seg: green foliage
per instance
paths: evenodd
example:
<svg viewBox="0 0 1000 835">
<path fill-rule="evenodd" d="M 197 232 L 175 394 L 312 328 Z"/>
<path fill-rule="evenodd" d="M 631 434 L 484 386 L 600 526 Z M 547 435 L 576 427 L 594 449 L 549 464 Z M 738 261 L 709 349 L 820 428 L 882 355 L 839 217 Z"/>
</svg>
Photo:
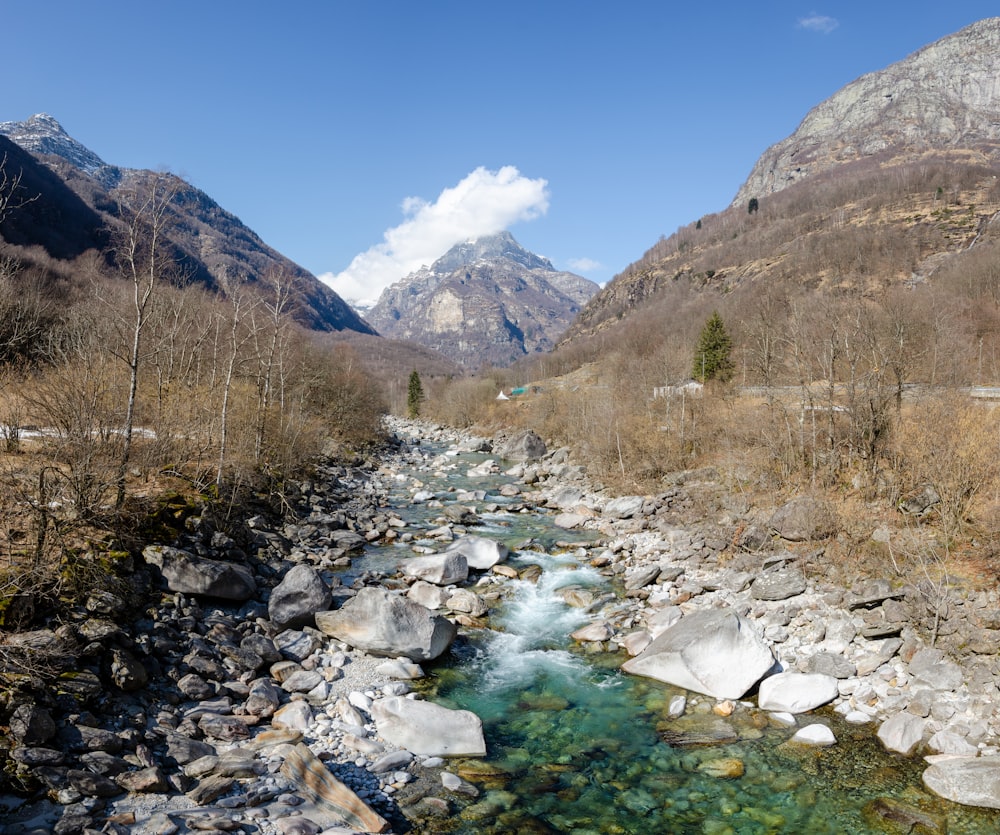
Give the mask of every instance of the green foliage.
<svg viewBox="0 0 1000 835">
<path fill-rule="evenodd" d="M 407 413 L 410 418 L 417 418 L 420 414 L 421 404 L 425 397 L 419 375 L 417 371 L 413 370 L 410 375 L 408 385 L 407 408 Z"/>
<path fill-rule="evenodd" d="M 748 213 L 752 214 L 756 213 L 759 209 L 759 200 L 755 197 L 751 197 L 748 203 Z"/>
<path fill-rule="evenodd" d="M 707 321 L 700 334 L 692 369 L 692 376 L 702 383 L 714 379 L 725 381 L 731 378 L 734 366 L 731 356 L 732 342 L 721 316 L 715 311 Z"/>
</svg>

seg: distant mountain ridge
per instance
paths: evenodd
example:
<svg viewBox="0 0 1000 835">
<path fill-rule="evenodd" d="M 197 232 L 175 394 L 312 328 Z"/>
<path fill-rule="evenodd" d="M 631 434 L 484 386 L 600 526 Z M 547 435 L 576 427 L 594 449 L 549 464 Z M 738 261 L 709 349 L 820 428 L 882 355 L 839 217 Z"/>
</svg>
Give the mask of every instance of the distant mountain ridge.
<svg viewBox="0 0 1000 835">
<path fill-rule="evenodd" d="M 599 286 L 584 277 L 556 270 L 549 260 L 522 248 L 507 231 L 459 243 L 432 264 L 412 273 L 385 290 L 366 317 L 382 335 L 408 340 L 436 349 L 469 370 L 488 364 L 505 366 L 526 354 L 548 351 Z"/>
<path fill-rule="evenodd" d="M 25 189 L 39 198 L 6 219 L 0 229 L 8 243 L 24 246 L 40 245 L 55 259 L 75 258 L 88 249 L 104 250 L 117 220 L 112 188 L 149 172 L 112 166 L 67 134 L 58 121 L 46 114 L 37 114 L 22 122 L 0 122 L 0 137 L 16 145 L 6 147 L 12 171 L 23 171 Z M 275 268 L 293 276 L 294 317 L 307 327 L 320 331 L 350 330 L 371 335 L 375 331 L 334 292 L 313 275 L 263 242 L 258 235 L 200 190 L 183 182 L 171 207 L 173 223 L 167 237 L 190 279 L 215 290 L 223 272 L 245 276 L 253 284 Z"/>
<path fill-rule="evenodd" d="M 734 198 L 733 205 L 747 206 L 751 197 L 761 198 L 844 163 L 875 154 L 914 154 L 931 149 L 945 149 L 999 143 L 1000 135 L 1000 17 L 984 19 L 927 46 L 887 68 L 861 76 L 812 109 L 792 135 L 765 150 Z"/>
</svg>

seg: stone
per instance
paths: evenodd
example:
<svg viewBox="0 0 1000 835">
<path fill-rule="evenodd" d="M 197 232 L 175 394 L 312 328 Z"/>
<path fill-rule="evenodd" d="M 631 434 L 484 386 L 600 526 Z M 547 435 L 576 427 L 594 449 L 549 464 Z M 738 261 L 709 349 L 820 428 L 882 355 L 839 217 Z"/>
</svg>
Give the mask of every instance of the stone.
<svg viewBox="0 0 1000 835">
<path fill-rule="evenodd" d="M 455 553 L 463 555 L 470 570 L 485 571 L 506 560 L 509 555 L 509 550 L 506 545 L 486 537 L 471 535 L 464 535 L 448 546 L 445 553 Z"/>
<path fill-rule="evenodd" d="M 826 747 L 836 743 L 836 738 L 832 730 L 828 726 L 818 723 L 814 723 L 806 726 L 800 729 L 792 736 L 790 741 L 794 743 L 819 747 Z"/>
<path fill-rule="evenodd" d="M 580 642 L 601 642 L 606 641 L 613 635 L 613 630 L 607 622 L 603 621 L 597 621 L 582 627 L 574 631 L 570 637 L 574 640 Z"/>
<path fill-rule="evenodd" d="M 764 710 L 797 714 L 810 711 L 837 698 L 839 694 L 838 681 L 834 677 L 819 673 L 806 673 L 784 672 L 765 679 L 760 683 L 758 697 L 758 706 Z"/>
<path fill-rule="evenodd" d="M 454 612 L 460 612 L 468 614 L 474 617 L 480 617 L 484 615 L 488 612 L 488 607 L 483 599 L 478 595 L 468 589 L 461 588 L 455 590 L 448 598 L 446 602 L 447 607 Z"/>
<path fill-rule="evenodd" d="M 118 785 L 124 790 L 128 792 L 153 793 L 163 793 L 169 791 L 169 782 L 161 769 L 154 766 L 120 774 L 115 778 Z"/>
<path fill-rule="evenodd" d="M 880 797 L 868 802 L 862 809 L 862 817 L 866 824 L 874 831 L 904 835 L 947 835 L 948 830 L 945 818 L 927 812 L 894 798 Z"/>
<path fill-rule="evenodd" d="M 309 730 L 313 722 L 313 712 L 308 702 L 300 699 L 291 702 L 278 709 L 274 714 L 270 723 L 273 729 L 297 731 L 304 733 Z"/>
<path fill-rule="evenodd" d="M 56 732 L 56 725 L 48 710 L 43 707 L 28 703 L 24 703 L 18 706 L 14 711 L 9 721 L 9 732 L 17 742 L 27 746 L 37 746 L 52 739 Z"/>
<path fill-rule="evenodd" d="M 876 733 L 879 739 L 887 749 L 908 756 L 913 753 L 922 740 L 927 720 L 909 713 L 904 712 L 895 714 L 883 722 Z"/>
<path fill-rule="evenodd" d="M 839 679 L 847 679 L 856 675 L 857 666 L 841 655 L 828 652 L 819 652 L 806 658 L 802 665 L 803 672 L 824 674 Z"/>
<path fill-rule="evenodd" d="M 280 705 L 282 700 L 281 690 L 274 681 L 269 678 L 257 679 L 251 683 L 249 692 L 245 703 L 245 707 L 248 714 L 265 718 L 271 717 Z"/>
<path fill-rule="evenodd" d="M 403 563 L 402 570 L 406 576 L 413 577 L 438 586 L 445 586 L 463 582 L 468 578 L 468 564 L 466 558 L 458 552 L 446 551 L 442 553 L 410 558 Z"/>
<path fill-rule="evenodd" d="M 547 453 L 546 443 L 532 430 L 523 430 L 516 433 L 498 446 L 495 451 L 498 456 L 509 461 L 521 462 L 543 458 Z"/>
<path fill-rule="evenodd" d="M 964 805 L 996 809 L 1000 809 L 1000 757 L 948 757 L 936 760 L 923 772 L 922 780 L 926 788 L 938 796 Z"/>
<path fill-rule="evenodd" d="M 438 610 L 444 606 L 449 595 L 448 591 L 424 580 L 418 580 L 412 584 L 407 592 L 407 598 L 431 610 Z"/>
<path fill-rule="evenodd" d="M 317 626 L 322 633 L 343 641 L 349 645 L 377 655 L 402 656 L 414 661 L 427 661 L 438 657 L 447 649 L 457 634 L 457 627 L 444 617 L 435 615 L 425 607 L 382 588 L 369 586 L 363 588 L 338 610 L 316 613 Z"/>
<path fill-rule="evenodd" d="M 565 512 L 556 515 L 553 520 L 553 524 L 557 527 L 567 530 L 578 528 L 586 522 L 589 516 L 583 514 L 570 512 Z"/>
<path fill-rule="evenodd" d="M 332 601 L 332 594 L 329 586 L 316 569 L 306 564 L 297 564 L 288 570 L 281 582 L 271 591 L 268 601 L 268 617 L 278 629 L 298 628 L 314 625 L 315 612 L 329 609 Z"/>
<path fill-rule="evenodd" d="M 774 655 L 748 621 L 730 607 L 697 611 L 685 616 L 661 634 L 639 655 L 622 664 L 623 671 L 656 679 L 673 685 L 721 699 L 739 699 L 755 685 L 774 665 Z"/>
<path fill-rule="evenodd" d="M 371 713 L 380 736 L 389 742 L 413 753 L 431 756 L 485 756 L 486 749 L 481 720 L 474 713 L 464 710 L 453 710 L 429 702 L 398 697 L 391 697 L 372 702 Z"/>
<path fill-rule="evenodd" d="M 641 514 L 645 499 L 641 496 L 624 496 L 611 499 L 605 504 L 602 512 L 605 517 L 613 519 L 628 519 Z"/>
<path fill-rule="evenodd" d="M 776 510 L 768 522 L 768 528 L 784 540 L 795 542 L 824 539 L 832 535 L 836 529 L 836 521 L 832 510 L 828 503 L 822 500 L 810 497 L 797 497 Z"/>
<path fill-rule="evenodd" d="M 950 730 L 942 730 L 932 735 L 928 741 L 928 748 L 935 753 L 969 757 L 978 756 L 978 748 L 961 735 Z"/>
<path fill-rule="evenodd" d="M 241 602 L 249 600 L 256 595 L 256 584 L 251 571 L 244 565 L 216 560 L 200 558 L 184 550 L 160 545 L 149 545 L 144 548 L 143 556 L 147 563 L 159 569 L 170 591 Z"/>
<path fill-rule="evenodd" d="M 934 648 L 924 648 L 916 652 L 909 662 L 908 669 L 912 679 L 911 685 L 915 687 L 921 686 L 936 690 L 943 690 L 947 691 L 956 690 L 963 684 L 963 674 L 961 669 L 955 662 L 948 659 L 942 650 Z"/>
<path fill-rule="evenodd" d="M 390 831 L 389 823 L 365 804 L 358 795 L 337 779 L 307 745 L 299 743 L 285 759 L 280 768 L 281 774 L 296 786 L 298 793 L 319 806 L 327 810 L 349 827 L 365 833 L 385 833 Z"/>
<path fill-rule="evenodd" d="M 806 589 L 807 585 L 804 575 L 801 570 L 793 567 L 785 567 L 765 571 L 754 580 L 750 592 L 753 599 L 768 601 L 781 601 L 802 594 Z"/>
<path fill-rule="evenodd" d="M 376 667 L 376 673 L 387 678 L 403 680 L 414 680 L 424 677 L 424 671 L 420 666 L 405 658 L 399 658 L 390 660 L 383 662 Z"/>
<path fill-rule="evenodd" d="M 132 692 L 145 688 L 149 681 L 149 675 L 144 665 L 131 653 L 118 649 L 114 649 L 111 654 L 110 671 L 111 680 L 117 687 L 126 692 Z"/>
<path fill-rule="evenodd" d="M 697 767 L 698 771 L 712 777 L 723 779 L 732 779 L 742 777 L 745 772 L 745 767 L 743 761 L 737 758 L 719 758 L 703 761 Z"/>
<path fill-rule="evenodd" d="M 212 738 L 229 742 L 249 738 L 250 732 L 246 722 L 240 717 L 210 713 L 205 713 L 198 721 L 198 727 L 206 737 Z"/>
</svg>

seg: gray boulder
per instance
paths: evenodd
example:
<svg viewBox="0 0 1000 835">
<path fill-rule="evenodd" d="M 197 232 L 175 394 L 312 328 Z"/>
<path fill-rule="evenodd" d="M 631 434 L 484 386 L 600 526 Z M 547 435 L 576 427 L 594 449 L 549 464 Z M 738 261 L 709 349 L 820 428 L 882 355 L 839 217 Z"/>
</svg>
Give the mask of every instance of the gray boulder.
<svg viewBox="0 0 1000 835">
<path fill-rule="evenodd" d="M 947 757 L 936 761 L 923 772 L 922 779 L 925 786 L 936 795 L 963 805 L 1000 809 L 1000 757 Z"/>
<path fill-rule="evenodd" d="M 807 586 L 806 580 L 801 570 L 793 567 L 784 567 L 765 571 L 755 579 L 751 587 L 751 597 L 758 600 L 773 601 L 785 600 L 803 593 Z"/>
<path fill-rule="evenodd" d="M 505 441 L 495 450 L 496 454 L 505 459 L 512 461 L 525 461 L 543 458 L 547 453 L 546 443 L 532 430 L 525 430 L 515 434 Z"/>
<path fill-rule="evenodd" d="M 170 591 L 243 602 L 250 599 L 256 595 L 256 584 L 250 569 L 243 565 L 198 557 L 184 550 L 162 545 L 150 545 L 143 549 L 143 556 L 146 562 L 159 568 Z"/>
<path fill-rule="evenodd" d="M 297 628 L 313 624 L 315 613 L 330 608 L 332 600 L 331 588 L 313 567 L 303 564 L 292 566 L 280 583 L 272 590 L 268 603 L 268 617 L 278 629 Z"/>
<path fill-rule="evenodd" d="M 354 647 L 376 655 L 403 656 L 415 661 L 427 661 L 438 657 L 447 649 L 457 634 L 457 626 L 443 617 L 435 615 L 426 607 L 379 587 L 364 587 L 339 610 L 316 613 L 316 626 L 322 633 L 336 638 Z"/>
<path fill-rule="evenodd" d="M 738 699 L 753 687 L 774 665 L 774 657 L 771 650 L 746 619 L 729 607 L 697 611 L 685 616 L 653 640 L 645 650 L 622 665 L 622 671 L 656 679 L 676 686 L 722 699 Z"/>
<path fill-rule="evenodd" d="M 614 519 L 625 519 L 640 515 L 644 504 L 645 500 L 642 496 L 625 496 L 612 499 L 607 502 L 603 509 L 603 516 Z"/>
<path fill-rule="evenodd" d="M 460 554 L 465 558 L 468 568 L 481 571 L 489 570 L 495 565 L 506 560 L 509 555 L 509 549 L 504 544 L 485 537 L 470 535 L 465 535 L 456 540 L 448 547 L 444 553 L 449 554 Z"/>
<path fill-rule="evenodd" d="M 784 672 L 765 679 L 759 684 L 758 705 L 763 710 L 785 712 L 795 714 L 807 712 L 833 700 L 839 695 L 838 681 L 834 677 L 818 673 L 810 674 L 790 672 Z"/>
<path fill-rule="evenodd" d="M 411 558 L 402 565 L 403 574 L 440 586 L 444 586 L 464 582 L 468 576 L 468 564 L 465 556 L 458 552 L 449 550 L 441 553 Z"/>
<path fill-rule="evenodd" d="M 775 511 L 768 523 L 769 529 L 785 540 L 796 542 L 823 539 L 832 535 L 836 530 L 836 521 L 832 510 L 826 502 L 812 497 L 797 497 Z"/>
<path fill-rule="evenodd" d="M 473 712 L 462 710 L 452 710 L 429 702 L 409 699 L 402 697 L 392 697 L 372 702 L 371 713 L 380 736 L 389 742 L 416 754 L 431 756 L 485 756 L 486 749 L 481 720 Z"/>
</svg>

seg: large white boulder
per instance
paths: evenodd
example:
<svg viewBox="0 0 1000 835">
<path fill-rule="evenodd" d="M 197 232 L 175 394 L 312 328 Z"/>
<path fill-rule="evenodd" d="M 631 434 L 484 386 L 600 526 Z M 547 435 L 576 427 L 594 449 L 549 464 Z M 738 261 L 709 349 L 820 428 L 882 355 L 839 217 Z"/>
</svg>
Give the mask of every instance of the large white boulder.
<svg viewBox="0 0 1000 835">
<path fill-rule="evenodd" d="M 936 759 L 924 772 L 922 778 L 924 785 L 931 791 L 941 797 L 964 805 L 1000 809 L 1000 757 L 941 757 Z"/>
<path fill-rule="evenodd" d="M 435 659 L 446 650 L 457 634 L 457 626 L 444 617 L 436 615 L 424 606 L 381 588 L 369 586 L 363 588 L 339 609 L 316 614 L 316 625 L 321 632 L 370 653 L 395 657 L 403 656 L 415 661 L 425 661 Z"/>
<path fill-rule="evenodd" d="M 392 744 L 416 754 L 431 756 L 485 756 L 486 748 L 480 718 L 470 711 L 449 709 L 429 702 L 399 697 L 390 697 L 373 702 L 370 710 L 380 736 Z"/>
<path fill-rule="evenodd" d="M 877 736 L 887 749 L 907 756 L 913 753 L 922 740 L 927 720 L 910 713 L 904 712 L 892 716 L 882 723 L 877 732 Z"/>
<path fill-rule="evenodd" d="M 751 689 L 774 665 L 773 653 L 749 622 L 730 607 L 697 611 L 685 616 L 661 634 L 641 653 L 623 664 L 622 671 L 656 679 L 673 685 L 721 699 L 738 699 Z"/>
<path fill-rule="evenodd" d="M 403 573 L 410 577 L 414 577 L 439 586 L 444 586 L 464 582 L 468 576 L 468 564 L 466 558 L 460 552 L 446 551 L 441 553 L 411 558 L 406 561 L 402 566 Z"/>
<path fill-rule="evenodd" d="M 793 672 L 784 672 L 764 679 L 760 684 L 758 698 L 758 706 L 763 710 L 784 712 L 796 714 L 810 711 L 835 699 L 839 694 L 838 680 L 832 676 L 818 673 L 809 674 Z"/>
<path fill-rule="evenodd" d="M 497 564 L 506 560 L 509 554 L 509 549 L 504 544 L 485 537 L 470 535 L 465 535 L 456 540 L 448 547 L 444 553 L 461 555 L 466 560 L 468 568 L 481 571 L 488 570 Z"/>
</svg>

